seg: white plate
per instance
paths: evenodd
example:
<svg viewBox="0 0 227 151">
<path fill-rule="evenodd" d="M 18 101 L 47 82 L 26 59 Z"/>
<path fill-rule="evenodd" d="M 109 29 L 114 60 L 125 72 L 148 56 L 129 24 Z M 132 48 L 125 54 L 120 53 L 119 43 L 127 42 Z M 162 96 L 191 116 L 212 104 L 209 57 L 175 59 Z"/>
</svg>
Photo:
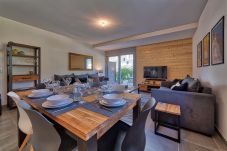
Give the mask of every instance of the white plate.
<svg viewBox="0 0 227 151">
<path fill-rule="evenodd" d="M 66 106 L 72 103 L 73 103 L 73 99 L 69 98 L 67 100 L 63 101 L 64 103 L 57 104 L 53 106 L 54 105 L 50 105 L 49 101 L 44 101 L 46 102 L 42 103 L 42 107 L 47 108 L 58 108 Z"/>
<path fill-rule="evenodd" d="M 54 95 L 47 98 L 47 100 L 49 103 L 49 105 L 54 106 L 55 106 L 62 103 L 63 102 L 69 99 L 69 95 L 61 94 L 59 95 Z"/>
<path fill-rule="evenodd" d="M 122 106 L 126 104 L 126 100 L 122 100 L 117 102 L 118 103 L 111 103 L 109 104 L 104 101 L 106 100 L 100 100 L 99 103 L 104 106 L 109 107 L 118 107 Z"/>
<path fill-rule="evenodd" d="M 33 94 L 33 93 L 28 95 L 29 98 L 38 98 L 45 97 L 49 96 L 53 94 L 54 93 L 50 91 L 49 93 L 45 93 L 37 95 L 38 94 Z"/>
<path fill-rule="evenodd" d="M 48 101 L 58 101 L 65 100 L 69 98 L 69 95 L 63 94 L 59 94 L 61 95 L 54 95 L 47 98 Z"/>
<path fill-rule="evenodd" d="M 36 95 L 37 93 L 37 95 L 41 94 L 45 94 L 50 92 L 50 90 L 48 89 L 37 89 L 39 90 L 34 90 L 33 89 L 32 94 Z"/>
<path fill-rule="evenodd" d="M 103 98 L 107 100 L 119 100 L 123 99 L 123 95 L 121 94 L 105 94 L 107 95 L 103 95 Z"/>
</svg>

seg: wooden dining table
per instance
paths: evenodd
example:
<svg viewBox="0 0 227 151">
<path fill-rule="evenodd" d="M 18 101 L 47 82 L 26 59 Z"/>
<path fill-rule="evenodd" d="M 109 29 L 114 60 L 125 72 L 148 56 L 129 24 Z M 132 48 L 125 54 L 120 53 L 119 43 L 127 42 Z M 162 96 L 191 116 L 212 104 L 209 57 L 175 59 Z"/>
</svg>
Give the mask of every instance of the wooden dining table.
<svg viewBox="0 0 227 151">
<path fill-rule="evenodd" d="M 129 93 L 123 93 L 124 97 L 125 98 L 130 100 L 131 102 L 130 104 L 110 116 L 106 116 L 102 114 L 94 112 L 86 108 L 80 107 L 73 109 L 62 114 L 57 116 L 54 116 L 48 113 L 44 108 L 39 106 L 32 101 L 27 96 L 32 93 L 30 89 L 25 91 L 16 92 L 21 98 L 22 99 L 32 106 L 33 108 L 52 120 L 62 127 L 70 133 L 75 137 L 77 141 L 78 151 L 97 151 L 98 147 L 97 142 L 100 137 L 104 134 L 115 124 L 125 115 L 131 110 L 133 110 L 133 122 L 139 116 L 140 112 L 140 96 L 139 94 Z M 98 96 L 94 95 L 83 97 L 84 102 L 92 102 L 96 100 Z"/>
</svg>

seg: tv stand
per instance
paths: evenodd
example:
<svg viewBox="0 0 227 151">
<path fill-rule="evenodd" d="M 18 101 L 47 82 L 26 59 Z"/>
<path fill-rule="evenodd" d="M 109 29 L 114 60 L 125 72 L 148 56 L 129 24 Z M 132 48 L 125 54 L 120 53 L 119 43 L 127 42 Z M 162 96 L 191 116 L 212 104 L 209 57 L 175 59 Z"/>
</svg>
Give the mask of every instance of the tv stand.
<svg viewBox="0 0 227 151">
<path fill-rule="evenodd" d="M 146 92 L 150 92 L 152 88 L 160 88 L 161 84 L 161 81 L 166 81 L 162 79 L 146 79 L 145 81 L 139 84 L 138 85 L 138 90 L 141 91 Z"/>
</svg>

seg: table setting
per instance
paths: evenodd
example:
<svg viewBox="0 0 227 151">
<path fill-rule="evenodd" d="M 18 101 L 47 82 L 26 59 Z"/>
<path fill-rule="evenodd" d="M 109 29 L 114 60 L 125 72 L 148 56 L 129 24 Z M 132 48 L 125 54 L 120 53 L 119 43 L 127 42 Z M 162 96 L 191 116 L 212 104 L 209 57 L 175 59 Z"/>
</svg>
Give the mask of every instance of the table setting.
<svg viewBox="0 0 227 151">
<path fill-rule="evenodd" d="M 108 85 L 98 88 L 91 87 L 87 84 L 76 83 L 69 85 L 70 81 L 68 78 L 67 81 L 68 85 L 64 86 L 60 86 L 60 82 L 56 81 L 49 82 L 45 82 L 47 89 L 42 89 L 34 90 L 26 97 L 30 99 L 30 101 L 43 108 L 49 113 L 55 116 L 59 115 L 79 107 L 83 107 L 92 111 L 108 116 L 110 116 L 120 110 L 131 101 L 124 98 L 124 94 L 125 86 L 123 85 Z M 87 102 L 85 98 L 90 96 L 94 96 L 92 101 Z M 102 90 L 106 90 L 105 92 Z"/>
</svg>

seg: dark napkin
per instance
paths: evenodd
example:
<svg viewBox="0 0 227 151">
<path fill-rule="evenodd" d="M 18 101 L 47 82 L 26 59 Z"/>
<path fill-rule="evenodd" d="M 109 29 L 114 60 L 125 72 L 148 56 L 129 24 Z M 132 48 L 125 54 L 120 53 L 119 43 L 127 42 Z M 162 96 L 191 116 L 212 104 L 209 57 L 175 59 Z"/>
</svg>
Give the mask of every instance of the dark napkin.
<svg viewBox="0 0 227 151">
<path fill-rule="evenodd" d="M 123 106 L 117 107 L 105 107 L 100 104 L 99 103 L 96 99 L 96 101 L 89 103 L 82 104 L 84 105 L 82 107 L 89 110 L 103 115 L 106 116 L 110 117 L 118 112 L 119 112 L 124 109 L 129 105 L 130 105 L 131 102 L 132 104 L 131 100 L 126 100 L 126 102 Z"/>
<path fill-rule="evenodd" d="M 79 102 L 74 102 L 66 106 L 58 108 L 50 109 L 44 108 L 45 111 L 54 116 L 57 116 L 69 111 L 70 111 L 77 108 L 81 106 L 83 104 L 79 104 Z M 42 108 L 43 108 L 42 105 L 42 103 L 46 101 L 46 98 L 41 98 L 39 99 L 30 99 L 33 103 Z"/>
</svg>

